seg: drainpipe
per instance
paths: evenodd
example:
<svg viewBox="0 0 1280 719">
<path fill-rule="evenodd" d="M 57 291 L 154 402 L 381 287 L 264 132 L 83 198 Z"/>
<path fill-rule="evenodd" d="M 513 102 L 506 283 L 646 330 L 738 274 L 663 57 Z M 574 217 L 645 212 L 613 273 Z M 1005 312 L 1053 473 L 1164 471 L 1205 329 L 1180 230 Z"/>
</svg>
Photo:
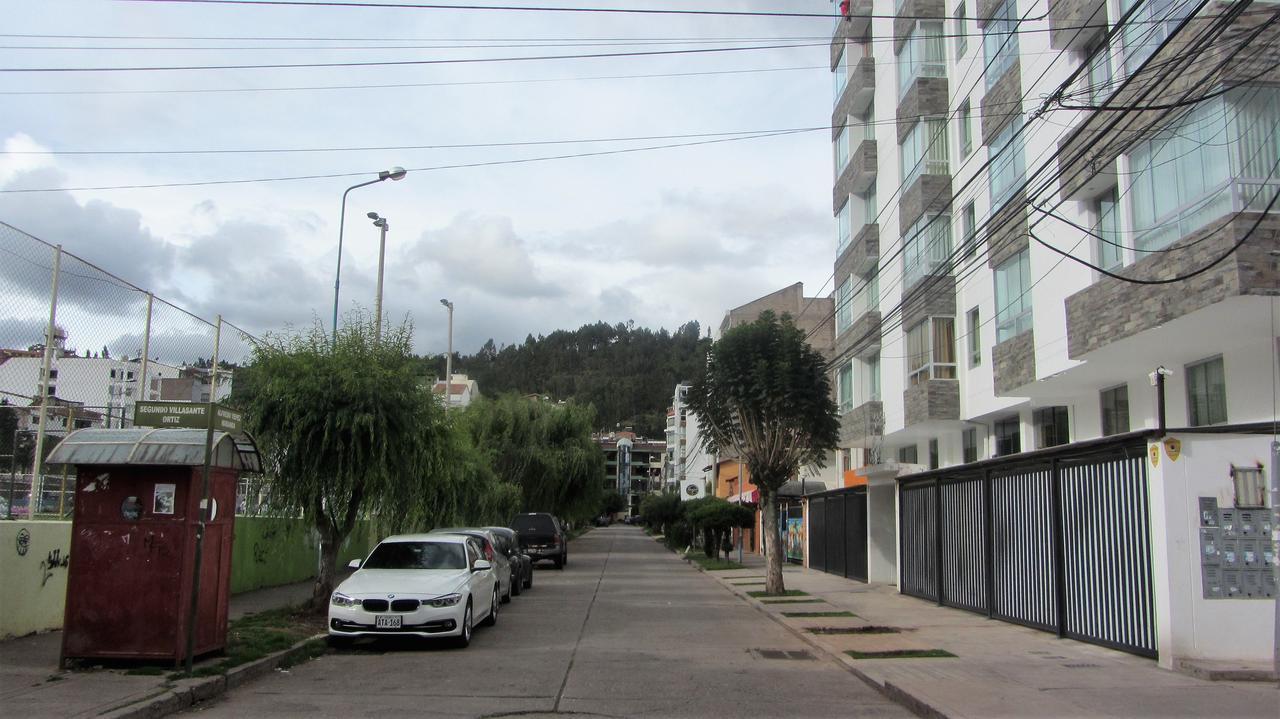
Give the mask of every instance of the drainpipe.
<svg viewBox="0 0 1280 719">
<path fill-rule="evenodd" d="M 1165 377 L 1172 373 L 1163 366 L 1159 366 L 1154 372 L 1149 375 L 1152 385 L 1156 387 L 1157 437 L 1164 437 L 1166 433 L 1165 386 Z"/>
</svg>

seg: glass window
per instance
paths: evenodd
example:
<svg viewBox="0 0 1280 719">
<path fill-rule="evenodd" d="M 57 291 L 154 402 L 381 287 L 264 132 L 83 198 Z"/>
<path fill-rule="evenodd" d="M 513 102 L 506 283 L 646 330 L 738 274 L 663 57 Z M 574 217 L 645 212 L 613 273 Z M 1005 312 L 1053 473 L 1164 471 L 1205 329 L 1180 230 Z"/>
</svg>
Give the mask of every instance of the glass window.
<svg viewBox="0 0 1280 719">
<path fill-rule="evenodd" d="M 913 444 L 898 448 L 898 462 L 905 464 L 916 464 L 918 460 L 917 446 Z"/>
<path fill-rule="evenodd" d="M 946 56 L 943 23 L 939 21 L 918 21 L 908 34 L 905 42 L 897 57 L 899 88 L 898 96 L 899 102 L 904 97 L 914 81 L 920 77 L 946 77 Z"/>
<path fill-rule="evenodd" d="M 1003 4 L 996 10 L 983 28 L 983 43 L 985 66 L 986 89 L 990 89 L 1009 69 L 1018 58 L 1018 31 L 1019 17 L 1017 13 L 1016 0 L 1006 0 Z"/>
<path fill-rule="evenodd" d="M 1127 384 L 1109 389 L 1103 390 L 1100 394 L 1102 419 L 1102 436 L 1109 436 L 1130 431 L 1130 427 Z"/>
<path fill-rule="evenodd" d="M 967 332 L 969 351 L 969 367 L 972 368 L 981 365 L 981 349 L 980 324 L 979 308 L 975 307 L 967 312 Z"/>
<path fill-rule="evenodd" d="M 1067 444 L 1070 440 L 1068 416 L 1068 408 L 1064 406 L 1055 406 L 1034 410 L 1033 417 L 1037 439 L 1037 448 L 1045 448 Z"/>
<path fill-rule="evenodd" d="M 1021 452 L 1020 443 L 1020 419 L 1016 416 L 994 421 L 995 456 L 1004 456 Z"/>
<path fill-rule="evenodd" d="M 839 130 L 834 144 L 834 175 L 838 179 L 844 170 L 848 163 L 850 158 L 850 136 L 853 130 L 849 127 L 844 127 Z"/>
<path fill-rule="evenodd" d="M 977 251 L 978 238 L 976 232 L 976 214 L 974 205 L 971 201 L 962 209 L 962 224 L 960 236 L 962 241 L 963 257 L 972 257 Z"/>
<path fill-rule="evenodd" d="M 449 569 L 454 570 L 466 568 L 463 545 L 459 543 L 429 542 L 383 542 L 376 547 L 361 569 Z"/>
<path fill-rule="evenodd" d="M 852 325 L 853 311 L 852 295 L 854 277 L 850 274 L 840 285 L 837 290 L 836 303 L 836 335 L 843 333 Z"/>
<path fill-rule="evenodd" d="M 834 100 L 837 104 L 847 84 L 848 78 L 848 64 L 850 53 L 849 47 L 846 45 L 843 49 L 835 67 L 833 70 L 833 80 Z"/>
<path fill-rule="evenodd" d="M 1131 74 L 1136 71 L 1177 27 L 1197 4 L 1187 0 L 1120 0 L 1120 16 L 1129 12 L 1137 3 L 1141 4 L 1121 30 L 1125 55 L 1124 64 L 1126 73 Z"/>
<path fill-rule="evenodd" d="M 1091 105 L 1104 105 L 1112 90 L 1112 84 L 1111 61 L 1109 47 L 1105 41 L 1094 47 L 1089 58 L 1086 76 L 1087 87 L 1086 89 Z"/>
<path fill-rule="evenodd" d="M 952 248 L 950 228 L 951 222 L 949 215 L 923 215 L 908 231 L 903 242 L 902 259 L 904 266 L 903 287 L 910 288 L 926 275 L 947 274 L 950 270 L 950 263 Z"/>
<path fill-rule="evenodd" d="M 992 215 L 1013 196 L 1022 185 L 1025 178 L 1025 163 L 1022 133 L 1022 121 L 1020 116 L 1014 118 L 994 136 L 989 147 L 990 161 L 988 172 L 989 190 L 991 199 Z"/>
<path fill-rule="evenodd" d="M 965 8 L 964 3 L 960 2 L 955 8 L 953 13 L 955 33 L 955 52 L 957 63 L 967 50 L 967 31 L 968 25 L 966 21 Z"/>
<path fill-rule="evenodd" d="M 1113 188 L 1094 203 L 1094 210 L 1098 220 L 1095 230 L 1095 239 L 1097 264 L 1104 269 L 1113 270 L 1123 265 L 1124 256 L 1120 233 L 1117 190 Z"/>
<path fill-rule="evenodd" d="M 1224 367 L 1222 358 L 1218 357 L 1186 367 L 1188 406 L 1188 422 L 1190 426 L 1202 426 L 1227 423 L 1227 411 Z"/>
<path fill-rule="evenodd" d="M 842 253 L 849 243 L 851 238 L 851 213 L 853 202 L 851 198 L 837 213 L 837 256 Z"/>
<path fill-rule="evenodd" d="M 969 428 L 962 431 L 962 451 L 963 455 L 962 460 L 966 464 L 978 461 L 977 439 L 976 428 Z"/>
<path fill-rule="evenodd" d="M 904 177 L 902 187 L 910 186 L 921 174 L 946 175 L 950 173 L 948 147 L 945 118 L 932 118 L 918 121 L 907 134 L 899 146 L 900 169 Z"/>
<path fill-rule="evenodd" d="M 840 410 L 842 414 L 850 412 L 854 408 L 853 387 L 853 373 L 852 364 L 847 364 L 840 369 L 838 378 L 839 398 Z"/>
<path fill-rule="evenodd" d="M 908 376 L 910 385 L 916 385 L 931 379 L 956 379 L 956 369 L 954 343 L 954 318 L 934 317 L 919 323 L 907 331 Z"/>
<path fill-rule="evenodd" d="M 867 402 L 880 400 L 880 360 L 878 355 L 866 358 L 857 361 L 860 366 L 860 382 L 858 390 L 859 404 Z"/>
<path fill-rule="evenodd" d="M 994 273 L 996 305 L 997 343 L 1003 342 L 1032 328 L 1032 306 L 1030 284 L 1029 250 L 1024 250 L 998 267 Z"/>
<path fill-rule="evenodd" d="M 867 277 L 861 278 L 852 303 L 853 307 L 852 316 L 855 320 L 866 313 L 878 309 L 878 271 L 874 270 Z"/>
<path fill-rule="evenodd" d="M 960 147 L 960 159 L 967 158 L 972 150 L 972 117 L 970 100 L 966 98 L 961 105 L 958 111 L 958 128 Z"/>
<path fill-rule="evenodd" d="M 940 465 L 939 446 L 938 438 L 930 438 L 928 442 L 929 462 L 929 469 L 938 469 Z"/>
</svg>

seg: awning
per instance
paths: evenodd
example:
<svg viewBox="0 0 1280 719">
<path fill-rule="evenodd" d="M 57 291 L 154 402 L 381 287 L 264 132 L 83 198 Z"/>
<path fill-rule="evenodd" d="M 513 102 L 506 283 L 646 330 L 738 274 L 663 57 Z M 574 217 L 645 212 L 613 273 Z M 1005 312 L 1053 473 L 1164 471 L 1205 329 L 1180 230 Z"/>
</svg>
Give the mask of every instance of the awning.
<svg viewBox="0 0 1280 719">
<path fill-rule="evenodd" d="M 200 466 L 204 463 L 206 429 L 150 428 L 116 429 L 88 428 L 73 431 L 63 439 L 46 460 L 50 464 L 99 465 L 163 465 Z M 261 463 L 255 442 L 247 433 L 232 434 L 214 431 L 211 466 L 231 468 L 249 472 L 261 472 Z"/>
<path fill-rule="evenodd" d="M 758 489 L 753 489 L 749 491 L 729 496 L 727 500 L 731 503 L 752 504 L 758 504 L 759 500 L 759 493 Z"/>
</svg>

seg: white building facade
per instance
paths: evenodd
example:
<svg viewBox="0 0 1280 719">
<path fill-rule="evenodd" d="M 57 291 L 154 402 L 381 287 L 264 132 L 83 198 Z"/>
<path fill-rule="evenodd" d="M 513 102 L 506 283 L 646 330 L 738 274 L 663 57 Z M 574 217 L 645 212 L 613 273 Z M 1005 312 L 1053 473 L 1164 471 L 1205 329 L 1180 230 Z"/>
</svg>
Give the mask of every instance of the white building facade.
<svg viewBox="0 0 1280 719">
<path fill-rule="evenodd" d="M 683 497 L 690 499 L 705 496 L 706 486 L 711 480 L 711 471 L 714 467 L 714 458 L 706 453 L 702 447 L 697 415 L 688 408 L 689 383 L 680 383 L 675 388 L 672 407 L 667 412 L 666 437 L 667 455 L 665 483 L 668 491 L 681 491 Z M 695 493 L 690 493 L 686 488 L 692 483 L 700 484 L 701 488 Z"/>
</svg>

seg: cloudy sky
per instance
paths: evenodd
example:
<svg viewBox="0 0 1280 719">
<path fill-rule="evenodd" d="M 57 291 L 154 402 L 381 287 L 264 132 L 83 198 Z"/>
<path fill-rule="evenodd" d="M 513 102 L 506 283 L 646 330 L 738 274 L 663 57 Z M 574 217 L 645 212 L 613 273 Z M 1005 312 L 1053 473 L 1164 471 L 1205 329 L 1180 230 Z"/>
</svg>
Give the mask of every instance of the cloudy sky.
<svg viewBox="0 0 1280 719">
<path fill-rule="evenodd" d="M 455 301 L 455 349 L 472 353 L 489 337 L 501 344 L 598 320 L 671 328 L 692 319 L 715 327 L 726 309 L 797 281 L 827 295 L 834 243 L 830 204 L 831 143 L 826 130 L 742 140 L 730 134 L 828 125 L 830 116 L 829 19 L 325 7 L 287 7 L 98 0 L 7 4 L 0 45 L 0 221 L 65 248 L 201 316 L 222 315 L 256 334 L 331 316 L 340 203 L 344 189 L 396 164 L 411 169 L 406 179 L 353 190 L 347 203 L 341 308 L 373 305 L 378 235 L 365 214 L 373 210 L 389 218 L 385 310 L 392 319 L 412 317 L 418 351 L 443 352 L 446 332 L 442 296 Z M 9 258 L 0 261 L 0 339 L 7 343 L 40 320 L 47 277 Z M 598 0 L 558 4 L 581 7 L 830 12 L 829 0 Z M 80 346 L 140 332 L 135 306 L 101 298 L 84 301 Z M 356 66 L 365 63 L 696 50 L 711 52 L 605 58 Z M 170 67 L 348 63 L 320 68 L 154 69 Z M 318 175 L 329 177 L 221 184 L 198 184 Z"/>
</svg>

